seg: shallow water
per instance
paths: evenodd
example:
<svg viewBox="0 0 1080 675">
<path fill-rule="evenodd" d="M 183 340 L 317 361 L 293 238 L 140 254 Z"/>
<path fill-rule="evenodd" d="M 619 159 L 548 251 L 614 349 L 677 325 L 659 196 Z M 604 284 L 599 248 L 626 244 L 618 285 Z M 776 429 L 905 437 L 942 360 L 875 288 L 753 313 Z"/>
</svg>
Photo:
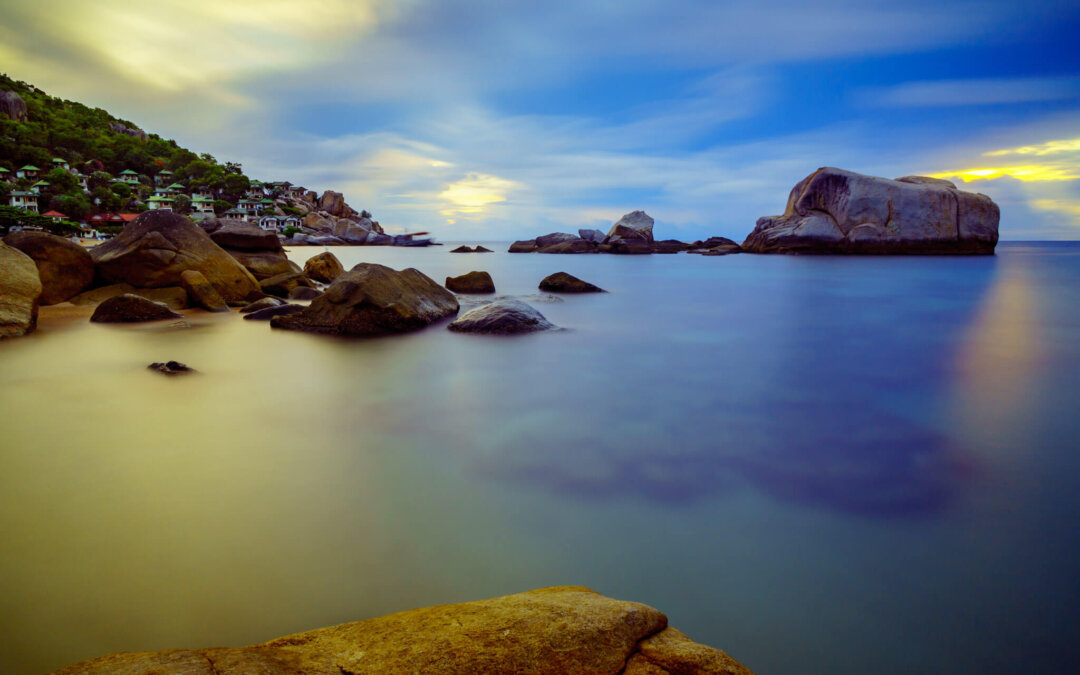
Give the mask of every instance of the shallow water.
<svg viewBox="0 0 1080 675">
<path fill-rule="evenodd" d="M 347 340 L 279 331 L 232 315 L 193 314 L 184 328 L 49 323 L 33 336 L 0 344 L 0 671 L 39 672 L 110 651 L 249 644 L 301 630 L 439 603 L 478 599 L 547 585 L 576 584 L 656 606 L 692 638 L 725 649 L 759 673 L 1075 672 L 1080 664 L 1080 463 L 1076 451 L 1080 427 L 1080 245 L 1009 243 L 993 258 L 725 256 L 546 256 L 534 254 L 448 254 L 451 247 L 335 249 L 347 267 L 361 261 L 416 267 L 438 280 L 476 268 L 490 271 L 500 293 L 534 297 L 539 279 L 562 269 L 612 291 L 534 305 L 566 331 L 503 339 L 454 334 L 442 326 L 390 339 Z M 146 363 L 169 359 L 187 362 L 199 375 L 168 379 L 146 371 Z M 300 249 L 290 254 L 300 262 L 323 249 Z"/>
</svg>

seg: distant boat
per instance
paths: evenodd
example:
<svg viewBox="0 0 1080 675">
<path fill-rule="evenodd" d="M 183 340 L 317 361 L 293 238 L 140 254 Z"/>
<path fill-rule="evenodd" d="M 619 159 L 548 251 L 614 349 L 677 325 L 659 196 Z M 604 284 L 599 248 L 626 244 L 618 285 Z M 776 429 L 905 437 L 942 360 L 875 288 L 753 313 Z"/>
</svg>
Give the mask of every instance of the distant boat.
<svg viewBox="0 0 1080 675">
<path fill-rule="evenodd" d="M 394 235 L 392 245 L 397 246 L 402 246 L 419 247 L 428 246 L 434 244 L 433 238 L 422 236 L 429 234 L 426 232 L 419 232 L 415 233 L 410 233 L 399 235 Z"/>
</svg>

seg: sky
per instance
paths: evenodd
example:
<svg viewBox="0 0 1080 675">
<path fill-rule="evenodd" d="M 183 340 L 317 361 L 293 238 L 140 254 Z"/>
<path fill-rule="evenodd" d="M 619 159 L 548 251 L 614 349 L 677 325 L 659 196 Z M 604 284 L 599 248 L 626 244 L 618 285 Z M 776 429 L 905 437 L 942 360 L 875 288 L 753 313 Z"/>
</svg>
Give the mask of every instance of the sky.
<svg viewBox="0 0 1080 675">
<path fill-rule="evenodd" d="M 606 229 L 624 213 L 642 208 L 656 219 L 656 237 L 690 240 L 716 235 L 742 240 L 759 217 L 782 212 L 791 186 L 822 165 L 887 177 L 917 174 L 951 178 L 963 189 L 989 194 L 1001 207 L 1001 239 L 1080 239 L 1080 3 L 1049 0 L 796 2 L 788 0 L 316 0 L 281 2 L 277 0 L 0 0 L 0 70 L 55 95 L 100 107 L 200 153 L 242 163 L 248 176 L 341 191 L 353 208 L 370 210 L 389 231 L 429 231 L 443 240 L 510 240 L 587 227 Z"/>
</svg>

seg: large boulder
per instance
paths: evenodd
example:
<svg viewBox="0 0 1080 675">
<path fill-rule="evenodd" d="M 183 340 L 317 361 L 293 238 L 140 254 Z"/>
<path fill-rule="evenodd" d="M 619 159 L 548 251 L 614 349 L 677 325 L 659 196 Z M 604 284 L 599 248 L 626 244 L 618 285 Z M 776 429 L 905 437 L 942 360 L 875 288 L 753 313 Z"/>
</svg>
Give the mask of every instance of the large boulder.
<svg viewBox="0 0 1080 675">
<path fill-rule="evenodd" d="M 201 229 L 184 217 L 165 210 L 154 210 L 143 213 L 126 226 L 118 236 L 91 249 L 97 275 L 108 281 L 129 283 L 139 288 L 150 288 L 181 285 L 180 274 L 189 269 L 201 272 L 223 298 L 229 301 L 256 299 L 262 295 L 257 281 L 247 269 L 220 247 Z"/>
<path fill-rule="evenodd" d="M 513 242 L 507 252 L 514 253 L 529 253 L 537 251 L 537 244 L 535 239 L 531 240 L 522 240 Z"/>
<path fill-rule="evenodd" d="M 495 293 L 495 287 L 492 279 L 489 273 L 485 271 L 472 271 L 466 274 L 455 277 L 447 277 L 445 285 L 446 288 L 456 293 L 478 294 Z"/>
<path fill-rule="evenodd" d="M 181 275 L 182 286 L 188 292 L 189 296 L 194 303 L 211 312 L 228 312 L 229 308 L 224 300 L 202 273 L 195 270 L 185 270 Z"/>
<path fill-rule="evenodd" d="M 597 253 L 598 249 L 597 245 L 590 241 L 579 238 L 574 238 L 549 245 L 537 248 L 536 253 L 553 254 L 572 254 Z"/>
<path fill-rule="evenodd" d="M 21 336 L 33 331 L 36 326 L 41 293 L 43 289 L 36 264 L 32 258 L 19 250 L 0 241 L 0 338 Z"/>
<path fill-rule="evenodd" d="M 107 299 L 97 306 L 90 319 L 93 322 L 113 323 L 122 322 L 140 322 L 182 318 L 182 315 L 172 310 L 164 304 L 152 301 L 137 295 L 127 294 L 122 294 Z"/>
<path fill-rule="evenodd" d="M 360 218 L 355 221 L 347 218 L 343 218 L 334 223 L 332 234 L 351 244 L 365 244 L 373 232 L 377 232 L 373 222 L 367 218 Z"/>
<path fill-rule="evenodd" d="M 28 117 L 27 107 L 25 102 L 19 95 L 12 91 L 0 91 L 0 113 L 17 122 L 25 121 Z"/>
<path fill-rule="evenodd" d="M 201 226 L 209 232 L 212 240 L 226 250 L 232 249 L 246 251 L 282 251 L 282 246 L 280 240 L 275 232 L 263 229 L 248 222 L 232 219 L 221 219 Z"/>
<path fill-rule="evenodd" d="M 543 279 L 539 285 L 539 289 L 550 292 L 567 293 L 588 293 L 605 292 L 601 288 L 564 272 L 557 272 Z"/>
<path fill-rule="evenodd" d="M 188 293 L 185 288 L 178 286 L 149 289 L 138 289 L 128 283 L 121 283 L 96 288 L 85 291 L 69 299 L 70 303 L 81 306 L 90 305 L 97 305 L 108 299 L 125 293 L 135 295 L 167 305 L 170 309 L 177 310 L 189 307 Z"/>
<path fill-rule="evenodd" d="M 998 238 L 999 210 L 997 205 L 986 195 L 962 191 L 949 181 L 924 177 L 910 176 L 892 180 L 827 167 L 819 169 L 798 183 L 791 192 L 783 215 L 763 217 L 743 243 L 742 250 L 759 253 L 809 252 L 814 253 L 916 253 L 993 254 Z"/>
<path fill-rule="evenodd" d="M 289 260 L 283 250 L 273 251 L 269 250 L 255 251 L 246 251 L 235 249 L 224 249 L 242 265 L 259 281 L 281 274 L 297 272 L 301 270 L 297 264 Z"/>
<path fill-rule="evenodd" d="M 535 238 L 536 247 L 540 249 L 564 242 L 581 241 L 582 239 L 575 235 L 567 233 L 555 232 Z"/>
<path fill-rule="evenodd" d="M 43 290 L 40 299 L 41 305 L 51 305 L 66 301 L 91 285 L 94 275 L 93 261 L 86 249 L 67 239 L 43 232 L 22 231 L 7 235 L 4 240 L 6 244 L 18 249 L 32 258 L 37 267 Z"/>
<path fill-rule="evenodd" d="M 273 327 L 313 332 L 360 336 L 372 336 L 413 331 L 458 312 L 458 302 L 453 294 L 417 270 L 411 268 L 399 271 L 377 264 L 361 263 L 342 275 L 303 311 L 293 315 L 273 318 Z"/>
<path fill-rule="evenodd" d="M 651 244 L 653 240 L 653 232 L 654 220 L 643 211 L 639 210 L 625 215 L 610 228 L 603 242 L 610 245 L 625 240 L 646 242 Z"/>
<path fill-rule="evenodd" d="M 347 218 L 351 218 L 359 214 L 346 203 L 342 194 L 338 192 L 326 190 L 319 199 L 317 205 L 317 210 L 325 212 L 333 216 Z"/>
<path fill-rule="evenodd" d="M 331 283 L 345 272 L 343 266 L 334 254 L 328 251 L 325 251 L 314 256 L 306 261 L 303 270 L 304 274 L 314 280 L 325 283 Z"/>
<path fill-rule="evenodd" d="M 282 297 L 287 297 L 292 290 L 298 286 L 314 287 L 315 283 L 302 272 L 288 272 L 260 281 L 260 287 L 263 293 L 270 295 Z"/>
<path fill-rule="evenodd" d="M 327 234 L 333 234 L 334 222 L 320 213 L 313 213 L 306 214 L 302 220 L 302 227 L 312 231 Z"/>
<path fill-rule="evenodd" d="M 510 298 L 499 298 L 492 302 L 475 308 L 463 314 L 447 326 L 450 331 L 494 335 L 515 335 L 550 330 L 555 328 L 538 310 L 523 302 Z"/>
<path fill-rule="evenodd" d="M 583 228 L 578 231 L 580 238 L 590 241 L 596 244 L 602 243 L 606 235 L 602 231 L 595 229 L 585 229 Z"/>
<path fill-rule="evenodd" d="M 247 647 L 112 654 L 62 668 L 55 675 L 103 675 L 107 673 L 221 673 L 308 674 L 317 675 L 404 673 L 438 673 L 442 675 L 469 675 L 480 673 L 546 674 L 550 673 L 607 674 L 720 673 L 730 675 L 753 675 L 748 669 L 722 651 L 693 642 L 669 626 L 665 614 L 647 605 L 608 598 L 583 587 L 566 586 L 542 589 L 480 601 L 430 607 L 306 632 Z"/>
</svg>

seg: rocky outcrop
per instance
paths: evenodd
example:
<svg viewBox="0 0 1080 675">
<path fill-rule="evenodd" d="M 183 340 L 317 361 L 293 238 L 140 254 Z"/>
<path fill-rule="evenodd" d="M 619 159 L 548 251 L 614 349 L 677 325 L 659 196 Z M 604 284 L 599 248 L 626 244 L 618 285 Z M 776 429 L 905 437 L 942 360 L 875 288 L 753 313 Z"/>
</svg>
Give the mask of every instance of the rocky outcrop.
<svg viewBox="0 0 1080 675">
<path fill-rule="evenodd" d="M 283 249 L 279 251 L 246 251 L 235 249 L 225 249 L 228 253 L 250 272 L 254 277 L 258 281 L 282 274 L 299 272 L 301 268 L 295 263 L 288 259 Z"/>
<path fill-rule="evenodd" d="M 290 291 L 288 295 L 288 300 L 295 300 L 308 301 L 317 298 L 322 292 L 314 288 L 303 286 L 297 286 Z"/>
<path fill-rule="evenodd" d="M 126 293 L 140 296 L 153 301 L 167 305 L 170 309 L 177 310 L 189 307 L 187 290 L 179 286 L 150 289 L 138 289 L 126 283 L 121 283 L 92 289 L 70 298 L 69 302 L 76 305 L 97 305 L 109 298 Z"/>
<path fill-rule="evenodd" d="M 653 243 L 653 232 L 654 220 L 643 211 L 639 210 L 625 215 L 618 221 L 612 225 L 602 243 L 611 244 L 622 241 L 639 241 Z"/>
<path fill-rule="evenodd" d="M 188 673 L 200 675 L 254 673 L 273 675 L 305 673 L 315 675 L 406 673 L 438 673 L 444 675 L 470 675 L 481 673 L 549 674 L 554 673 L 657 675 L 703 673 L 752 675 L 751 671 L 720 650 L 694 643 L 670 626 L 664 613 L 646 605 L 608 598 L 583 587 L 552 587 L 486 600 L 424 608 L 302 633 L 247 647 L 113 654 L 62 668 L 56 675 L 103 675 L 107 673 Z"/>
<path fill-rule="evenodd" d="M 41 305 L 51 305 L 66 301 L 89 287 L 93 280 L 94 272 L 93 260 L 84 248 L 67 239 L 43 232 L 22 231 L 7 235 L 4 240 L 6 244 L 18 249 L 33 259 L 38 271 L 42 286 Z"/>
<path fill-rule="evenodd" d="M 180 274 L 183 288 L 188 292 L 189 297 L 193 303 L 211 312 L 228 312 L 229 308 L 224 300 L 202 273 L 195 270 L 186 270 Z"/>
<path fill-rule="evenodd" d="M 565 293 L 596 293 L 605 291 L 599 287 L 564 272 L 559 272 L 548 276 L 540 282 L 539 289 L 550 292 Z"/>
<path fill-rule="evenodd" d="M 529 253 L 537 251 L 537 245 L 535 240 L 520 240 L 512 243 L 507 252 L 514 253 Z"/>
<path fill-rule="evenodd" d="M 523 302 L 510 298 L 499 298 L 494 301 L 475 308 L 465 313 L 447 326 L 449 330 L 457 332 L 496 335 L 515 335 L 550 330 L 556 328 L 538 310 Z"/>
<path fill-rule="evenodd" d="M 172 310 L 164 304 L 155 302 L 139 296 L 130 294 L 122 294 L 107 299 L 97 306 L 90 319 L 91 322 L 112 323 L 122 323 L 153 321 L 167 319 L 182 318 L 182 315 Z"/>
<path fill-rule="evenodd" d="M 12 91 L 0 91 L 0 113 L 6 116 L 15 122 L 19 122 L 27 120 L 28 114 L 26 103 L 19 95 Z"/>
<path fill-rule="evenodd" d="M 331 283 L 344 273 L 344 269 L 342 264 L 334 254 L 330 252 L 324 252 L 314 256 L 306 261 L 304 267 L 304 273 L 310 278 L 323 283 Z"/>
<path fill-rule="evenodd" d="M 117 237 L 93 248 L 91 252 L 97 275 L 108 281 L 129 283 L 140 288 L 151 288 L 181 285 L 181 272 L 189 269 L 201 272 L 226 301 L 253 300 L 262 296 L 258 283 L 249 271 L 219 246 L 201 229 L 182 216 L 163 210 L 155 210 L 143 213 L 125 227 Z"/>
<path fill-rule="evenodd" d="M 114 132 L 135 137 L 145 141 L 148 137 L 146 132 L 136 127 L 130 127 L 118 122 L 110 123 L 109 128 Z"/>
<path fill-rule="evenodd" d="M 32 332 L 36 326 L 42 286 L 34 260 L 23 252 L 0 241 L 0 338 L 17 337 Z"/>
<path fill-rule="evenodd" d="M 580 238 L 591 242 L 597 244 L 603 243 L 605 235 L 602 231 L 595 229 L 579 229 L 578 232 Z"/>
<path fill-rule="evenodd" d="M 308 230 L 321 233 L 332 234 L 334 225 L 333 221 L 323 215 L 316 213 L 308 213 L 302 220 L 302 227 Z"/>
<path fill-rule="evenodd" d="M 495 293 L 495 287 L 492 279 L 489 273 L 485 271 L 471 271 L 469 273 L 455 277 L 447 277 L 445 287 L 451 291 L 458 293 L 476 294 Z"/>
<path fill-rule="evenodd" d="M 290 272 L 266 279 L 262 281 L 260 287 L 263 293 L 284 298 L 288 297 L 291 291 L 298 286 L 305 286 L 314 288 L 315 284 L 306 275 L 301 272 Z"/>
<path fill-rule="evenodd" d="M 413 331 L 458 312 L 458 302 L 453 294 L 417 270 L 411 268 L 399 271 L 381 265 L 361 263 L 342 275 L 320 296 L 301 312 L 288 316 L 274 318 L 271 325 L 280 328 L 312 332 L 358 336 L 373 336 Z"/>
<path fill-rule="evenodd" d="M 212 240 L 221 247 L 227 250 L 232 249 L 247 251 L 282 251 L 282 246 L 276 233 L 244 221 L 232 219 L 213 220 L 201 226 L 208 231 Z"/>
<path fill-rule="evenodd" d="M 741 246 L 744 251 L 760 253 L 855 253 L 900 254 L 904 253 L 993 254 L 998 238 L 999 208 L 988 196 L 959 190 L 949 181 L 924 177 L 910 176 L 892 180 L 827 167 L 819 169 L 798 183 L 791 192 L 783 215 L 762 217 Z"/>
<path fill-rule="evenodd" d="M 345 218 L 353 218 L 359 214 L 346 203 L 342 194 L 338 192 L 327 190 L 319 198 L 317 204 L 317 210 L 323 211 L 333 216 Z"/>
</svg>

